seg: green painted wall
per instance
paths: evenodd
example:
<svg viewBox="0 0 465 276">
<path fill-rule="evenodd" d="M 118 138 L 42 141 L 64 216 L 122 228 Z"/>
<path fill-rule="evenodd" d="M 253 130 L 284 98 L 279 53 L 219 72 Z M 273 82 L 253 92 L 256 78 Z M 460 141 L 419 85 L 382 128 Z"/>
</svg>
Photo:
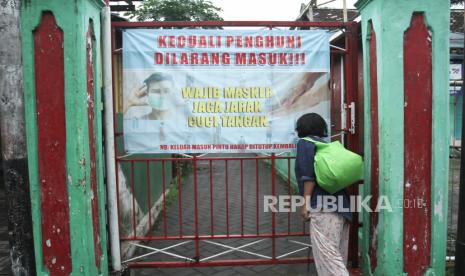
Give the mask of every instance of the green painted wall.
<svg viewBox="0 0 465 276">
<path fill-rule="evenodd" d="M 24 72 L 24 87 L 29 169 L 36 265 L 38 275 L 49 275 L 43 264 L 41 245 L 40 185 L 38 181 L 37 133 L 35 110 L 34 47 L 33 32 L 39 23 L 43 12 L 48 11 L 52 12 L 55 17 L 58 26 L 63 30 L 64 38 L 64 50 L 66 129 L 67 136 L 66 157 L 68 180 L 67 186 L 69 197 L 71 245 L 73 275 L 108 275 L 107 244 L 105 205 L 106 199 L 103 177 L 103 171 L 104 161 L 102 153 L 102 130 L 101 113 L 102 109 L 101 88 L 100 11 L 104 3 L 99 0 L 78 0 L 74 1 L 52 0 L 43 1 L 37 0 L 27 0 L 22 2 L 22 35 Z M 80 159 L 90 160 L 88 134 L 86 79 L 86 34 L 89 24 L 93 25 L 94 34 L 96 38 L 95 65 L 95 113 L 96 153 L 100 227 L 100 237 L 102 249 L 100 272 L 96 269 L 94 250 L 92 218 L 90 176 L 89 178 L 90 162 L 80 163 Z"/>
<path fill-rule="evenodd" d="M 294 171 L 295 169 L 295 159 L 291 159 L 290 164 L 289 164 L 287 159 L 276 159 L 275 162 L 275 167 L 276 173 L 280 176 L 286 181 L 288 181 L 288 174 L 290 171 L 290 175 L 291 187 L 296 191 L 298 191 L 298 185 L 296 180 Z M 291 156 L 295 157 L 295 154 L 291 153 L 287 153 L 282 155 L 283 157 L 286 156 Z"/>
<path fill-rule="evenodd" d="M 433 58 L 433 126 L 432 201 L 432 247 L 431 251 L 432 263 L 427 275 L 444 275 L 445 261 L 447 195 L 448 172 L 449 120 L 448 70 L 449 62 L 449 1 L 425 0 L 359 0 L 356 5 L 362 16 L 362 34 L 364 69 L 364 76 L 369 76 L 368 34 L 369 30 L 368 22 L 372 21 L 376 33 L 377 53 L 379 124 L 379 194 L 387 196 L 392 203 L 403 199 L 404 162 L 403 155 L 403 139 L 404 135 L 403 124 L 403 100 L 403 36 L 410 23 L 413 12 L 423 12 L 427 23 L 432 32 Z M 380 212 L 379 217 L 377 258 L 379 263 L 375 271 L 370 270 L 368 251 L 368 234 L 369 216 L 366 212 L 362 214 L 364 228 L 362 232 L 362 254 L 363 270 L 366 275 L 403 275 L 403 208 L 394 208 L 394 212 Z M 365 104 L 365 174 L 364 194 L 370 194 L 370 113 L 369 105 Z M 364 78 L 365 97 L 364 102 L 370 103 L 370 93 L 369 78 Z"/>
</svg>

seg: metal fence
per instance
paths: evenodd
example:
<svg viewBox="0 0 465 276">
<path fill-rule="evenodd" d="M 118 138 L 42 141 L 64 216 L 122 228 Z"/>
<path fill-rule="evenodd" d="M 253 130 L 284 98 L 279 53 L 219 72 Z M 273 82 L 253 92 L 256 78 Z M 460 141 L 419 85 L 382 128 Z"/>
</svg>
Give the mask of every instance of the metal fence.
<svg viewBox="0 0 465 276">
<path fill-rule="evenodd" d="M 460 176 L 460 160 L 461 152 L 460 148 L 452 148 L 451 151 L 449 167 L 448 200 L 448 215 L 447 219 L 448 223 L 447 238 L 447 256 L 455 256 L 455 244 L 457 233 L 457 222 L 458 216 L 459 198 Z"/>
<path fill-rule="evenodd" d="M 263 203 L 265 195 L 291 195 L 291 157 L 273 155 L 269 156 L 252 156 L 238 157 L 207 156 L 183 158 L 121 159 L 117 163 L 130 163 L 130 173 L 125 182 L 131 191 L 129 219 L 121 219 L 125 216 L 119 212 L 121 229 L 129 224 L 131 229 L 121 238 L 122 243 L 129 242 L 129 246 L 133 248 L 133 256 L 122 261 L 131 267 L 168 267 L 191 266 L 242 265 L 290 263 L 305 263 L 313 261 L 307 254 L 309 248 L 308 239 L 308 226 L 299 219 L 298 212 L 277 213 L 264 211 Z M 152 163 L 158 163 L 164 168 L 169 162 L 175 169 L 176 175 L 169 184 L 162 176 L 162 190 L 158 204 L 152 205 L 150 198 L 151 179 L 147 177 L 147 183 L 135 183 L 134 179 L 139 174 L 148 174 Z M 143 186 L 148 197 L 147 203 L 148 217 L 142 220 L 138 213 L 140 208 L 136 196 L 136 186 Z M 275 160 L 285 160 L 289 165 L 287 179 L 276 178 Z M 136 162 L 145 164 L 147 170 L 134 170 Z M 241 245 L 235 244 L 234 239 L 241 240 Z M 182 170 L 190 170 L 185 175 Z M 255 258 L 243 258 L 251 255 Z M 170 196 L 175 191 L 175 196 Z"/>
</svg>

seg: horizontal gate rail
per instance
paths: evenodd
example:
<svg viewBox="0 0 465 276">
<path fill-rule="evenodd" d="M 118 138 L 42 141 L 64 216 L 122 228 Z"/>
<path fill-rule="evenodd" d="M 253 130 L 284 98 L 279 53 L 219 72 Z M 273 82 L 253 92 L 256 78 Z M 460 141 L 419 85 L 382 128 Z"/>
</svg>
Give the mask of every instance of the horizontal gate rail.
<svg viewBox="0 0 465 276">
<path fill-rule="evenodd" d="M 329 22 L 319 22 L 297 21 L 199 21 L 195 22 L 183 21 L 161 21 L 139 22 L 129 22 L 122 21 L 118 22 L 112 22 L 112 27 L 124 28 L 159 27 L 267 27 L 271 28 L 276 27 L 304 27 L 327 28 L 346 28 L 347 23 L 334 21 L 336 22 L 327 21 Z"/>
<path fill-rule="evenodd" d="M 313 258 L 301 257 L 293 257 L 289 258 L 277 260 L 255 259 L 246 259 L 224 260 L 218 260 L 202 262 L 185 262 L 181 265 L 177 262 L 133 262 L 129 264 L 129 267 L 134 268 L 157 267 L 162 268 L 187 267 L 200 267 L 223 266 L 231 266 L 254 265 L 261 265 L 284 264 L 305 264 L 311 262 L 313 262 Z"/>
<path fill-rule="evenodd" d="M 160 162 L 165 161 L 179 161 L 188 162 L 194 159 L 194 156 L 190 157 L 185 157 L 181 158 L 175 157 L 158 158 L 154 157 L 140 158 L 126 158 L 128 157 L 121 158 L 117 158 L 118 162 L 151 162 L 156 161 Z M 196 157 L 196 161 L 224 161 L 228 160 L 229 161 L 252 160 L 271 160 L 271 156 L 262 156 L 255 156 L 249 157 L 250 156 L 238 157 L 213 157 L 215 156 L 209 157 Z M 279 156 L 275 155 L 274 159 L 293 159 L 293 157 L 283 156 Z"/>
<path fill-rule="evenodd" d="M 198 235 L 197 239 L 201 240 L 216 239 L 239 238 L 270 238 L 274 237 L 278 238 L 289 237 L 307 236 L 308 234 L 301 231 L 297 232 L 282 232 L 273 234 L 267 233 L 257 235 L 251 234 L 240 234 L 218 235 Z M 180 236 L 176 235 L 174 236 L 155 236 L 133 237 L 121 237 L 120 240 L 125 241 L 129 241 L 136 240 L 140 241 L 175 240 L 185 240 L 196 239 L 195 235 L 184 235 Z"/>
</svg>

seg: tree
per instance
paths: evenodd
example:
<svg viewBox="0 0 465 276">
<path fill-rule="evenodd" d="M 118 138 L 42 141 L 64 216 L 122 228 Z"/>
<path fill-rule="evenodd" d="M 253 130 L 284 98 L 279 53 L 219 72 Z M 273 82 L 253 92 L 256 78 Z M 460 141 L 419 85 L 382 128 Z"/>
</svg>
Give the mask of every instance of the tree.
<svg viewBox="0 0 465 276">
<path fill-rule="evenodd" d="M 135 18 L 140 21 L 152 20 L 155 21 L 222 21 L 223 19 L 218 13 L 222 11 L 222 9 L 213 5 L 210 1 L 206 0 L 146 0 L 137 10 L 129 14 L 130 18 Z"/>
</svg>

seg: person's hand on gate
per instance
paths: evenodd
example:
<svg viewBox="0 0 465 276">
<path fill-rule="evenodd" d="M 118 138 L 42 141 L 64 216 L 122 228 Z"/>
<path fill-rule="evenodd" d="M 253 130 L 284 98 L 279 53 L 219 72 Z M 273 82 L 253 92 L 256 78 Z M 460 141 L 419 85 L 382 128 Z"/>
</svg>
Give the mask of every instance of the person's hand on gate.
<svg viewBox="0 0 465 276">
<path fill-rule="evenodd" d="M 313 191 L 315 184 L 315 182 L 313 181 L 305 181 L 304 184 L 304 194 L 303 192 L 304 199 L 304 203 L 301 209 L 301 216 L 304 221 L 309 221 L 310 219 L 310 214 L 309 210 L 310 206 L 310 197 Z"/>
<path fill-rule="evenodd" d="M 124 114 L 130 107 L 135 106 L 142 106 L 147 105 L 147 101 L 143 99 L 147 94 L 148 92 L 146 85 L 141 86 L 132 90 L 127 101 L 125 101 L 124 110 Z"/>
<path fill-rule="evenodd" d="M 310 212 L 308 211 L 306 206 L 305 205 L 301 207 L 301 216 L 303 221 L 309 221 L 310 219 Z"/>
</svg>

